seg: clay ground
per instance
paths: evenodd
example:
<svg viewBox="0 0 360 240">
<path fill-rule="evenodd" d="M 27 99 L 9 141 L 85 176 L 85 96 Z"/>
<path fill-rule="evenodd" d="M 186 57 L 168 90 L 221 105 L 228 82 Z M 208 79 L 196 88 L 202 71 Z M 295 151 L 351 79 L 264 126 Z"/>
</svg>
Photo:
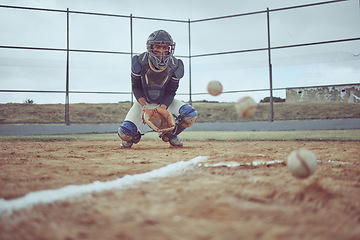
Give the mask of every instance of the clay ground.
<svg viewBox="0 0 360 240">
<path fill-rule="evenodd" d="M 0 173 L 0 197 L 9 200 L 21 197 L 30 192 L 48 189 L 55 189 L 70 185 L 79 185 L 91 183 L 95 181 L 109 181 L 128 175 L 140 174 L 180 161 L 187 161 L 199 156 L 209 156 L 208 160 L 182 175 L 150 181 L 127 189 L 103 192 L 15 211 L 10 216 L 1 212 L 0 223 L 0 239 L 97 239 L 174 239 L 178 240 L 191 239 L 321 239 L 360 239 L 360 165 L 359 158 L 360 146 L 359 141 L 268 141 L 184 141 L 184 148 L 172 148 L 159 140 L 143 140 L 131 149 L 119 149 L 119 139 L 44 138 L 32 139 L 20 138 L 8 139 L 0 139 L 1 146 Z M 222 163 L 285 160 L 290 152 L 300 148 L 306 148 L 314 152 L 319 161 L 318 168 L 314 175 L 304 180 L 298 179 L 291 175 L 285 163 L 281 163 L 253 166 L 244 165 L 235 167 L 211 166 L 217 163 Z"/>
</svg>

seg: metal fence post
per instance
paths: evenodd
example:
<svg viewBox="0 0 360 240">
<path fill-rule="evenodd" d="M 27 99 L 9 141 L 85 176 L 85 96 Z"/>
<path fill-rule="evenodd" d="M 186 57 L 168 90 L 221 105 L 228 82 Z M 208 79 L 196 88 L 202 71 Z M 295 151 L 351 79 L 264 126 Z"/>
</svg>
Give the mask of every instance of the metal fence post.
<svg viewBox="0 0 360 240">
<path fill-rule="evenodd" d="M 269 74 L 270 92 L 270 122 L 273 122 L 274 120 L 273 100 L 273 94 L 272 71 L 271 54 L 270 34 L 270 25 L 269 12 L 269 8 L 267 8 L 267 23 L 268 41 L 268 52 L 269 70 Z"/>
<path fill-rule="evenodd" d="M 66 73 L 66 90 L 65 107 L 65 121 L 66 125 L 70 125 L 69 107 L 69 8 L 67 8 L 67 56 Z"/>
<path fill-rule="evenodd" d="M 191 32 L 190 25 L 191 23 L 189 18 L 188 21 L 188 40 L 189 50 L 188 55 L 189 61 L 188 59 L 189 67 L 189 104 L 192 105 L 192 81 L 191 77 L 192 73 L 191 72 Z"/>
<path fill-rule="evenodd" d="M 133 50 L 133 18 L 131 13 L 130 16 L 130 42 L 131 48 L 131 52 L 130 56 L 131 54 L 130 66 L 132 66 Z M 130 93 L 131 95 L 131 105 L 133 105 L 134 101 L 132 91 L 132 83 L 131 85 Z"/>
</svg>

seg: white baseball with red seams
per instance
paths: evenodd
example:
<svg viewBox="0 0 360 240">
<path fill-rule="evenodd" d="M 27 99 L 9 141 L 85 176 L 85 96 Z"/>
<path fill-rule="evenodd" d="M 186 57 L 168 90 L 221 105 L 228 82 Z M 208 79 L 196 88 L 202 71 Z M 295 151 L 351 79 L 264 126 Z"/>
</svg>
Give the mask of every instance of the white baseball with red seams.
<svg viewBox="0 0 360 240">
<path fill-rule="evenodd" d="M 235 109 L 238 115 L 243 118 L 247 118 L 252 117 L 255 113 L 257 109 L 257 105 L 253 98 L 249 97 L 250 96 L 245 96 L 237 101 L 235 104 Z"/>
<path fill-rule="evenodd" d="M 287 159 L 287 165 L 289 169 L 293 175 L 299 178 L 306 178 L 313 174 L 316 170 L 317 166 L 317 161 L 316 157 L 313 152 L 310 151 L 306 149 L 301 149 L 291 152 Z"/>
<path fill-rule="evenodd" d="M 210 81 L 207 86 L 207 90 L 209 94 L 213 96 L 217 96 L 221 94 L 223 90 L 223 87 L 220 81 L 214 80 L 212 81 Z"/>
</svg>

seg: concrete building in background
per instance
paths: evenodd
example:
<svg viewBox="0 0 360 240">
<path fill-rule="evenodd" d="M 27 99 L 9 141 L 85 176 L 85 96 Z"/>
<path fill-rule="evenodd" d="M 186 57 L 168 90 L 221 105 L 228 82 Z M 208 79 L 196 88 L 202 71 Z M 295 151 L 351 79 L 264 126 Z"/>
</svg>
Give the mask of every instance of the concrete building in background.
<svg viewBox="0 0 360 240">
<path fill-rule="evenodd" d="M 286 89 L 286 102 L 290 103 L 297 102 L 327 102 L 334 101 L 339 102 L 356 103 L 360 103 L 360 84 L 344 84 L 342 85 L 338 85 L 316 86 L 309 87 L 289 88 Z"/>
</svg>

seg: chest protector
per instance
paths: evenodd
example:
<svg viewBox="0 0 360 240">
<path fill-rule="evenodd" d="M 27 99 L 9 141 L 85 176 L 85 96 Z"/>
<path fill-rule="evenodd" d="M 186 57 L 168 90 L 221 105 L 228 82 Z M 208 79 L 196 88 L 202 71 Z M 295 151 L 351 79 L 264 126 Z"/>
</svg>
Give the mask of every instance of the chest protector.
<svg viewBox="0 0 360 240">
<path fill-rule="evenodd" d="M 146 99 L 147 103 L 160 103 L 163 96 L 164 96 L 166 87 L 168 83 L 172 78 L 174 73 L 174 69 L 176 69 L 178 65 L 178 60 L 173 57 L 170 58 L 167 68 L 163 70 L 159 70 L 154 67 L 151 62 L 148 58 L 148 53 L 144 53 L 139 56 L 138 60 L 142 68 L 141 73 L 141 79 L 144 92 Z"/>
</svg>

